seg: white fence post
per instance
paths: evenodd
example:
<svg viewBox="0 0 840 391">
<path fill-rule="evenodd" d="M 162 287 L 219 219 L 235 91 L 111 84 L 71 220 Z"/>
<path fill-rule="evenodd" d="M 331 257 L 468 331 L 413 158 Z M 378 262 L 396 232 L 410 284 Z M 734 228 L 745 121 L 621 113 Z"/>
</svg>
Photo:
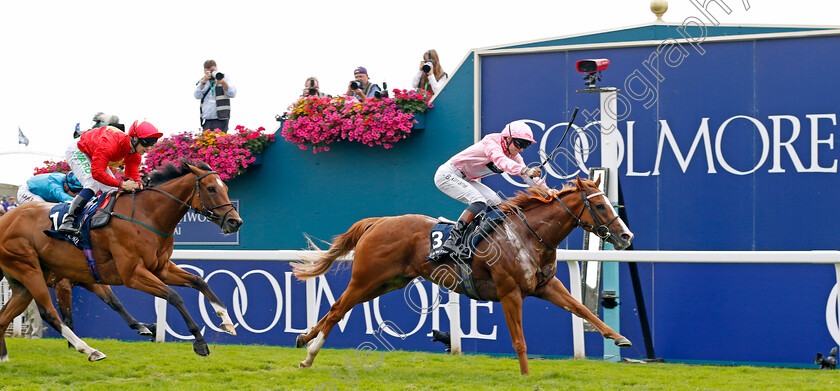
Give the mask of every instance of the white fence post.
<svg viewBox="0 0 840 391">
<path fill-rule="evenodd" d="M 448 316 L 450 320 L 450 342 L 451 354 L 455 354 L 458 355 L 462 353 L 461 341 L 462 333 L 460 321 L 460 294 L 450 290 L 448 294 Z"/>
<path fill-rule="evenodd" d="M 586 359 L 585 351 L 584 336 L 583 319 L 574 315 L 571 317 L 572 321 L 573 344 L 574 352 L 574 358 L 579 359 Z M 580 269 L 578 261 L 567 261 L 569 269 L 570 281 L 570 293 L 580 302 L 582 297 L 581 276 Z"/>
<path fill-rule="evenodd" d="M 165 337 L 167 325 L 166 321 L 167 307 L 167 301 L 161 298 L 156 297 L 154 302 L 156 315 L 157 315 L 156 324 L 155 343 L 161 343 L 165 341 Z"/>
</svg>

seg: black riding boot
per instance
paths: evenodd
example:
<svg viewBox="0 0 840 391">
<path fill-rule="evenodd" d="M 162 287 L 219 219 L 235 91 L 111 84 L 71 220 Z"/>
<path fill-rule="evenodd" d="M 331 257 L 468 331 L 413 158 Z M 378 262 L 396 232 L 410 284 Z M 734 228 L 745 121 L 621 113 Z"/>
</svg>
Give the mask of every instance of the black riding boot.
<svg viewBox="0 0 840 391">
<path fill-rule="evenodd" d="M 75 227 L 76 223 L 76 220 L 87 203 L 88 200 L 78 195 L 70 203 L 68 212 L 64 217 L 61 224 L 58 228 L 58 231 L 65 234 L 73 234 L 75 235 L 79 233 L 79 228 Z"/>
<path fill-rule="evenodd" d="M 466 229 L 468 225 L 468 223 L 462 220 L 458 220 L 449 237 L 442 246 L 442 248 L 457 258 L 467 258 L 469 255 L 469 250 L 463 245 L 458 245 L 464 235 Z"/>
</svg>

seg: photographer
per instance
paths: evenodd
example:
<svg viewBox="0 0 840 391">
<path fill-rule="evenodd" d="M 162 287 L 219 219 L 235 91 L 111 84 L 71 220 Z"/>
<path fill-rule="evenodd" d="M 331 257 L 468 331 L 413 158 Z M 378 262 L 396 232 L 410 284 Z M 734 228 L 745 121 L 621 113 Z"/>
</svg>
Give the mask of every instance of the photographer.
<svg viewBox="0 0 840 391">
<path fill-rule="evenodd" d="M 74 131 L 73 138 L 79 138 L 81 134 L 89 130 L 97 128 L 104 126 L 112 126 L 117 128 L 121 130 L 121 131 L 125 131 L 124 124 L 120 123 L 119 117 L 115 115 L 111 115 L 101 112 L 97 112 L 92 120 L 93 124 L 90 128 L 83 131 L 78 129 Z"/>
<path fill-rule="evenodd" d="M 217 66 L 215 60 L 208 60 L 204 62 L 204 75 L 196 84 L 194 92 L 194 97 L 201 100 L 200 112 L 202 129 L 207 130 L 219 129 L 227 134 L 230 115 L 230 98 L 236 97 L 236 88 L 231 84 L 229 76 L 217 70 Z"/>
<path fill-rule="evenodd" d="M 374 97 L 376 93 L 381 91 L 378 85 L 370 83 L 366 68 L 359 66 L 354 71 L 354 80 L 349 83 L 346 95 L 350 96 L 354 96 L 361 101 Z"/>
<path fill-rule="evenodd" d="M 324 93 L 320 92 L 318 79 L 314 76 L 310 76 L 310 77 L 306 79 L 304 87 L 302 91 L 301 97 L 314 96 L 321 98 L 326 97 L 331 97 Z"/>
<path fill-rule="evenodd" d="M 423 59 L 420 63 L 420 67 L 412 80 L 412 87 L 421 90 L 425 90 L 430 92 L 434 95 L 438 93 L 449 77 L 443 70 L 438 57 L 437 51 L 433 49 L 423 53 Z"/>
</svg>

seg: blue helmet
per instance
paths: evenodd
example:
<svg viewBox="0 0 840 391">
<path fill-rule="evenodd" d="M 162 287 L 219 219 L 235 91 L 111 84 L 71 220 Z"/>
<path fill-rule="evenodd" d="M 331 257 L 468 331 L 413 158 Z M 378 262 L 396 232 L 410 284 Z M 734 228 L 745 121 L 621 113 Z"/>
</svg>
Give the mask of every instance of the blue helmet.
<svg viewBox="0 0 840 391">
<path fill-rule="evenodd" d="M 68 187 L 70 191 L 75 192 L 80 192 L 83 188 L 79 180 L 73 172 L 68 172 L 65 177 L 64 182 Z"/>
</svg>

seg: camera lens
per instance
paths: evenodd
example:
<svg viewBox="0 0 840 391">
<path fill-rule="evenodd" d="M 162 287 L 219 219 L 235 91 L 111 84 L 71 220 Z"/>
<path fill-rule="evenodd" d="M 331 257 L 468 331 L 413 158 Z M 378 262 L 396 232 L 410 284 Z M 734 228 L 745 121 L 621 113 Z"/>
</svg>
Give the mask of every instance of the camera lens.
<svg viewBox="0 0 840 391">
<path fill-rule="evenodd" d="M 428 73 L 431 71 L 432 67 L 430 62 L 426 62 L 422 67 L 422 69 L 424 73 Z"/>
<path fill-rule="evenodd" d="M 214 76 L 216 80 L 222 80 L 224 78 L 224 74 L 220 72 L 214 72 Z"/>
<path fill-rule="evenodd" d="M 317 94 L 317 89 L 313 88 L 309 88 L 308 90 L 308 94 L 311 96 L 316 96 Z"/>
<path fill-rule="evenodd" d="M 354 89 L 359 89 L 361 86 L 361 82 L 357 80 L 355 80 L 350 83 L 351 89 L 356 90 Z"/>
</svg>

